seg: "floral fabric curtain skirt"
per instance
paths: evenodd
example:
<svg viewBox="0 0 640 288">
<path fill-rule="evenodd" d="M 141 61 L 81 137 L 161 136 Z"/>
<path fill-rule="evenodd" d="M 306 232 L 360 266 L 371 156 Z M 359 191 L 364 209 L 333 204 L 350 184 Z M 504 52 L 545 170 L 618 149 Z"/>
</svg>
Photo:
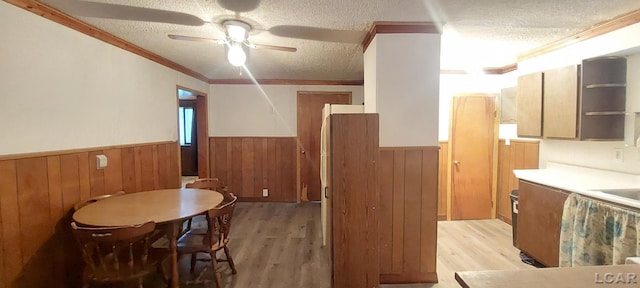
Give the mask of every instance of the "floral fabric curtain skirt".
<svg viewBox="0 0 640 288">
<path fill-rule="evenodd" d="M 560 267 L 604 265 L 613 265 L 624 264 L 626 257 L 640 256 L 640 214 L 608 203 L 579 195 L 574 193 L 569 196 L 565 202 L 564 206 L 560 236 Z"/>
</svg>

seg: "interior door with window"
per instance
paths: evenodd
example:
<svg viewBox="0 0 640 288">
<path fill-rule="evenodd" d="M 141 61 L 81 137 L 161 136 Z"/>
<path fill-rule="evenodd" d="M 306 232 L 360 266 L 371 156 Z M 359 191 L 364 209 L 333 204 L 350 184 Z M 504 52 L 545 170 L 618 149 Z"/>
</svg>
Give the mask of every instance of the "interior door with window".
<svg viewBox="0 0 640 288">
<path fill-rule="evenodd" d="M 181 160 L 182 176 L 198 176 L 198 154 L 196 126 L 196 100 L 179 100 L 179 138 L 181 149 Z"/>
</svg>

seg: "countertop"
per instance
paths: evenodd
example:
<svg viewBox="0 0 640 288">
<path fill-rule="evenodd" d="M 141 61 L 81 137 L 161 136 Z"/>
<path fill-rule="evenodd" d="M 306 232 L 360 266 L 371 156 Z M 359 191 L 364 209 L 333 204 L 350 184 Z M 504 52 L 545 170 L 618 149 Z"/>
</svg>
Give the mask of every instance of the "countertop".
<svg viewBox="0 0 640 288">
<path fill-rule="evenodd" d="M 478 271 L 456 272 L 455 277 L 457 281 L 462 287 L 469 288 L 509 288 L 513 287 L 528 288 L 583 288 L 592 287 L 596 288 L 601 287 L 612 288 L 616 287 L 625 288 L 638 287 L 640 280 L 640 265 L 634 264 L 629 265 L 607 266 L 589 266 L 566 268 L 549 268 L 525 270 L 507 271 Z"/>
<path fill-rule="evenodd" d="M 600 190 L 617 189 L 640 189 L 640 175 L 582 167 L 558 163 L 547 163 L 546 169 L 529 169 L 513 170 L 515 176 L 519 179 L 561 189 L 566 191 L 578 193 L 587 196 L 640 209 L 640 201 L 601 192 Z"/>
</svg>

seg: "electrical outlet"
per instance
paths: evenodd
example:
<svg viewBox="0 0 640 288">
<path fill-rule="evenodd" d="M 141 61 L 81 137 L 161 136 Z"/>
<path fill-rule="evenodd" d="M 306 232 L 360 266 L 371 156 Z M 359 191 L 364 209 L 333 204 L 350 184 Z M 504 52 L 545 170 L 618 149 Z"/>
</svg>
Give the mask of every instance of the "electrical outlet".
<svg viewBox="0 0 640 288">
<path fill-rule="evenodd" d="M 96 159 L 97 169 L 99 170 L 104 169 L 106 168 L 108 164 L 108 160 L 106 156 L 104 155 L 96 155 Z"/>
<path fill-rule="evenodd" d="M 268 189 L 266 188 L 265 187 L 262 191 L 262 196 L 264 197 L 268 197 L 269 195 Z"/>
<path fill-rule="evenodd" d="M 613 160 L 620 163 L 624 162 L 624 150 L 621 148 L 615 148 L 613 152 Z"/>
</svg>

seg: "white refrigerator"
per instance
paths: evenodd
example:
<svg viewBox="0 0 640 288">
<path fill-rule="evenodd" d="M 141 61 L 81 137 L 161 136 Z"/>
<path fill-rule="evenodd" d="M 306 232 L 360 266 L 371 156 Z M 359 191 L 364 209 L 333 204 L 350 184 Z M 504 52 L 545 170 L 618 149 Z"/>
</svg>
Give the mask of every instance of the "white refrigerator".
<svg viewBox="0 0 640 288">
<path fill-rule="evenodd" d="M 327 178 L 328 172 L 327 161 L 328 157 L 327 152 L 328 144 L 326 139 L 329 134 L 329 127 L 327 127 L 328 119 L 331 114 L 351 114 L 364 113 L 364 105 L 355 105 L 333 104 L 325 104 L 325 105 L 322 111 L 323 119 L 321 130 L 320 145 L 320 164 L 321 194 L 321 215 L 323 239 L 323 247 L 327 244 L 328 229 L 327 224 L 327 202 L 328 200 L 326 192 L 328 188 Z"/>
</svg>

